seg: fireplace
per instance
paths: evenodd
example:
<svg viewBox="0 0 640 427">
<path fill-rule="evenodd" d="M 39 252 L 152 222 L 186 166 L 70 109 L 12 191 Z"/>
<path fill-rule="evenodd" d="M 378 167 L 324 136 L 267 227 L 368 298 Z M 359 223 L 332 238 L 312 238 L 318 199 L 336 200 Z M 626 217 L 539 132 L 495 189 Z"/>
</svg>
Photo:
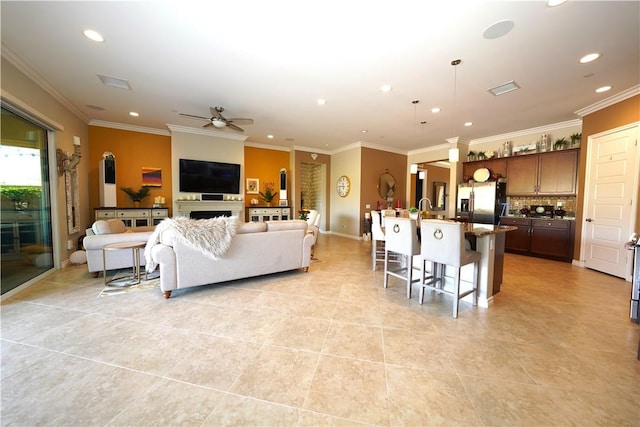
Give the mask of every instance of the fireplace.
<svg viewBox="0 0 640 427">
<path fill-rule="evenodd" d="M 182 200 L 177 200 L 175 205 L 174 216 L 193 218 L 197 219 L 210 218 L 221 216 L 234 216 L 238 217 L 240 221 L 244 221 L 244 203 L 238 200 L 232 201 L 204 201 Z"/>
<path fill-rule="evenodd" d="M 189 214 L 191 219 L 206 219 L 218 217 L 222 216 L 226 216 L 228 217 L 232 216 L 232 212 L 229 210 L 217 210 L 195 211 L 192 210 Z"/>
</svg>

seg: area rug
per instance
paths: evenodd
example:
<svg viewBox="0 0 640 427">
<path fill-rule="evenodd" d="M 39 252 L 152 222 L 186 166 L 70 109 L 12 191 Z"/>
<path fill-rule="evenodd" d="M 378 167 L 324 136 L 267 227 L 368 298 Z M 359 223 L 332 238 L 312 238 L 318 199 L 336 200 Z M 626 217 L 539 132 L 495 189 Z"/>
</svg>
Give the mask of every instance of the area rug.
<svg viewBox="0 0 640 427">
<path fill-rule="evenodd" d="M 126 283 L 131 280 L 131 272 L 118 272 L 111 278 L 111 282 L 104 287 L 98 297 L 104 297 L 108 296 L 119 295 L 141 291 L 150 290 L 155 288 L 159 285 L 160 279 L 156 271 L 155 274 L 150 274 L 146 279 L 143 277 L 140 283 L 131 285 Z"/>
</svg>

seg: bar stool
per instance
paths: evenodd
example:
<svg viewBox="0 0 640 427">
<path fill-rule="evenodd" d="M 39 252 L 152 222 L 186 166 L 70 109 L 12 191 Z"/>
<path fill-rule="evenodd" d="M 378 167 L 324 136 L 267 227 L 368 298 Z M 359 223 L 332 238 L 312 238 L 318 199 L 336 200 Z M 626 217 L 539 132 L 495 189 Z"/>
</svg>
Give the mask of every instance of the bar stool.
<svg viewBox="0 0 640 427">
<path fill-rule="evenodd" d="M 380 212 L 376 211 L 371 211 L 371 224 L 372 246 L 372 270 L 375 271 L 378 263 L 379 262 L 385 263 L 384 262 L 385 233 L 381 225 L 381 217 Z"/>
<path fill-rule="evenodd" d="M 424 292 L 427 287 L 439 293 L 449 293 L 453 295 L 453 317 L 458 318 L 459 300 L 473 293 L 473 306 L 477 305 L 478 293 L 480 252 L 465 249 L 464 224 L 452 221 L 440 220 L 422 220 L 420 225 L 421 239 L 420 255 L 422 259 L 423 278 L 420 288 L 419 302 L 423 305 Z M 460 293 L 461 271 L 462 267 L 472 263 L 474 267 L 472 289 Z M 439 275 L 434 270 L 434 277 L 429 280 L 424 280 L 424 266 L 427 261 L 435 263 L 439 266 Z M 445 266 L 452 266 L 454 271 L 452 292 L 445 290 L 444 282 L 445 274 Z"/>
<path fill-rule="evenodd" d="M 385 238 L 384 279 L 384 287 L 388 288 L 388 277 L 391 276 L 397 277 L 406 281 L 407 289 L 407 298 L 411 298 L 412 286 L 412 282 L 421 282 L 420 278 L 413 280 L 413 257 L 420 254 L 420 246 L 417 236 L 417 230 L 416 221 L 407 218 L 386 217 Z M 389 270 L 390 254 L 398 254 L 403 260 L 399 268 L 393 270 Z"/>
</svg>

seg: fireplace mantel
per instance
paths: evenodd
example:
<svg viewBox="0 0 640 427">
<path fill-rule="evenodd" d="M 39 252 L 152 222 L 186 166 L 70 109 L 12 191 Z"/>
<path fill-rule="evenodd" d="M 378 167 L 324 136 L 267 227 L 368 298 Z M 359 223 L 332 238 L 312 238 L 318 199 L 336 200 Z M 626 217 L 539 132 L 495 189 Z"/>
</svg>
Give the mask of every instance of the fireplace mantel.
<svg viewBox="0 0 640 427">
<path fill-rule="evenodd" d="M 204 201 L 182 200 L 178 200 L 174 202 L 176 206 L 175 211 L 175 216 L 190 217 L 191 211 L 231 211 L 232 215 L 238 217 L 240 221 L 244 221 L 244 206 L 242 201 Z"/>
</svg>

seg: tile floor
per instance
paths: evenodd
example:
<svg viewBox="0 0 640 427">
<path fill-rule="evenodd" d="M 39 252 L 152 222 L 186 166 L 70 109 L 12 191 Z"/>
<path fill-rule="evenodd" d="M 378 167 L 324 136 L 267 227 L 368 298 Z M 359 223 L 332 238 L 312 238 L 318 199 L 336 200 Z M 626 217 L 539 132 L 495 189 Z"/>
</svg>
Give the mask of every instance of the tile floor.
<svg viewBox="0 0 640 427">
<path fill-rule="evenodd" d="M 403 283 L 392 277 L 389 289 L 382 289 L 382 271 L 371 272 L 368 243 L 322 234 L 309 273 L 293 272 L 176 292 L 170 300 L 163 300 L 159 289 L 99 298 L 103 278 L 92 278 L 83 266 L 68 267 L 2 303 L 1 425 L 93 426 L 328 425 L 484 425 L 533 426 L 564 425 L 640 426 L 640 362 L 636 358 L 640 327 L 628 320 L 630 285 L 619 279 L 563 263 L 507 254 L 503 287 L 489 310 L 462 304 L 459 319 L 452 319 L 450 298 L 429 295 L 424 306 L 406 298 Z"/>
</svg>

